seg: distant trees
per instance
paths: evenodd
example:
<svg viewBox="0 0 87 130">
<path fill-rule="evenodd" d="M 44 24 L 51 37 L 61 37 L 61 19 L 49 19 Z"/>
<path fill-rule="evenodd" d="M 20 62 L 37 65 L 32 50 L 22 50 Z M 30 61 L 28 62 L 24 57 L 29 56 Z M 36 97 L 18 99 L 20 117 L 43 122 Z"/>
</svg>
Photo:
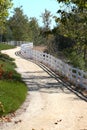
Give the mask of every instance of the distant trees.
<svg viewBox="0 0 87 130">
<path fill-rule="evenodd" d="M 45 31 L 49 31 L 50 29 L 51 22 L 52 20 L 52 16 L 51 12 L 46 9 L 45 9 L 44 13 L 41 14 L 43 25 L 44 23 L 43 27 Z"/>
<path fill-rule="evenodd" d="M 52 16 L 51 12 L 49 10 L 45 9 L 45 11 L 41 14 L 43 26 L 42 31 L 42 35 L 44 39 L 45 44 L 47 45 L 49 51 L 49 48 L 52 49 L 48 46 L 50 46 L 50 42 L 51 42 L 53 37 L 49 34 L 51 34 L 51 28 Z"/>
<path fill-rule="evenodd" d="M 13 37 L 12 35 L 13 40 L 20 41 L 25 41 L 26 40 L 27 42 L 28 38 L 28 34 L 29 30 L 28 25 L 28 20 L 27 16 L 23 14 L 23 10 L 20 8 L 18 7 L 14 9 L 14 15 L 8 20 L 8 24 L 9 28 L 12 32 Z"/>
<path fill-rule="evenodd" d="M 29 23 L 29 37 L 31 38 L 31 42 L 32 40 L 34 44 L 38 45 L 40 41 L 40 37 L 39 39 L 40 35 L 40 29 L 37 19 L 35 17 L 31 17 L 33 18 L 30 18 Z"/>
<path fill-rule="evenodd" d="M 24 15 L 22 8 L 23 7 L 18 7 L 14 9 L 14 13 L 12 17 L 11 16 L 7 22 L 7 31 L 4 35 L 5 38 L 3 39 L 7 39 L 9 42 L 9 40 L 24 41 L 31 41 L 35 43 L 36 44 L 37 44 L 39 35 L 40 33 L 40 28 L 38 24 L 36 17 L 35 19 L 34 17 L 29 19 L 26 15 Z"/>
<path fill-rule="evenodd" d="M 43 25 L 43 27 L 40 27 L 38 23 L 38 21 L 35 17 L 31 17 L 29 18 L 25 15 L 24 14 L 23 9 L 22 11 L 22 7 L 16 7 L 18 8 L 14 8 L 13 16 L 10 17 L 7 21 L 6 27 L 6 31 L 4 33 L 3 37 L 3 41 L 8 41 L 12 40 L 21 41 L 28 41 L 32 42 L 36 45 L 42 44 L 46 44 L 47 42 L 48 35 L 50 30 L 51 21 L 52 17 L 51 12 L 47 10 L 45 10 L 45 12 L 41 14 Z"/>
<path fill-rule="evenodd" d="M 7 22 L 7 30 L 4 34 L 4 40 L 8 40 L 9 42 L 9 40 L 24 41 L 28 41 L 32 42 L 36 45 L 42 44 L 46 44 L 47 40 L 46 42 L 47 31 L 50 31 L 50 27 L 51 19 L 50 21 L 51 13 L 49 11 L 45 10 L 45 14 L 41 14 L 43 15 L 42 16 L 44 15 L 44 17 L 42 18 L 44 22 L 44 26 L 42 27 L 39 26 L 38 21 L 35 17 L 31 17 L 29 18 L 25 15 L 24 14 L 22 8 L 23 7 L 18 7 L 14 9 L 13 16 L 8 19 Z"/>
</svg>

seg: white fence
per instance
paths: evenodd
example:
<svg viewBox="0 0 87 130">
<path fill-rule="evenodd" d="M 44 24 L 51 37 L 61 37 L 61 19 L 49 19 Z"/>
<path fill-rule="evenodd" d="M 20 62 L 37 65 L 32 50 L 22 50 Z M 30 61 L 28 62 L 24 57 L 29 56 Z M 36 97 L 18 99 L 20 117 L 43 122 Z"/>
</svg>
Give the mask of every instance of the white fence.
<svg viewBox="0 0 87 130">
<path fill-rule="evenodd" d="M 31 44 L 32 48 L 33 47 L 33 43 L 32 42 L 22 41 L 9 41 L 7 42 L 2 42 L 2 43 L 10 45 L 19 46 L 21 46 L 23 44 Z"/>
<path fill-rule="evenodd" d="M 21 45 L 21 52 L 24 57 L 36 60 L 37 61 L 42 62 L 42 63 L 47 65 L 52 69 L 68 79 L 70 81 L 76 85 L 79 85 L 86 88 L 87 90 L 87 73 L 82 70 L 72 67 L 69 65 L 65 63 L 59 59 L 56 58 L 49 54 L 34 50 L 32 50 L 33 45 L 29 44 L 25 44 Z"/>
</svg>

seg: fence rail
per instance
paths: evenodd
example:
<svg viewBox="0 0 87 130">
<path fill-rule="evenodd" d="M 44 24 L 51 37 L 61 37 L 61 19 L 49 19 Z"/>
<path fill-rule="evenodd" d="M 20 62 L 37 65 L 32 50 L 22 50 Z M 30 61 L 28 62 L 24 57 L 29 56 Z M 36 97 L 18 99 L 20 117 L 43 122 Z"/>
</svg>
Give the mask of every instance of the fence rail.
<svg viewBox="0 0 87 130">
<path fill-rule="evenodd" d="M 30 46 L 31 45 L 33 47 L 33 43 L 32 42 L 27 42 L 27 41 L 8 41 L 8 42 L 2 42 L 3 44 L 14 45 L 14 46 L 21 46 L 23 43 L 24 45 L 26 44 Z M 31 44 L 29 45 L 29 44 Z"/>
<path fill-rule="evenodd" d="M 33 43 L 32 45 L 30 44 L 25 44 L 21 45 L 21 52 L 24 57 L 36 60 L 37 61 L 42 62 L 42 63 L 47 65 L 52 69 L 68 79 L 70 81 L 76 85 L 80 85 L 81 87 L 85 87 L 87 90 L 87 72 L 84 72 L 84 71 L 77 68 L 75 68 L 65 63 L 61 60 L 56 58 L 49 54 L 35 50 L 31 49 L 33 48 Z"/>
</svg>

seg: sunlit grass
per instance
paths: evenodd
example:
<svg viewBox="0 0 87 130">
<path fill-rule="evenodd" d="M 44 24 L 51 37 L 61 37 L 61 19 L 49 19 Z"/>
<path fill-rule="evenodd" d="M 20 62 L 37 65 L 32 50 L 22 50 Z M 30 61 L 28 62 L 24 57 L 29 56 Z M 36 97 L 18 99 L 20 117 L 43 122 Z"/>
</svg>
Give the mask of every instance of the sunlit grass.
<svg viewBox="0 0 87 130">
<path fill-rule="evenodd" d="M 27 93 L 27 89 L 26 85 L 22 82 L 10 80 L 0 80 L 0 100 L 2 103 L 4 107 L 5 112 L 4 110 L 4 112 L 0 111 L 0 115 L 5 115 L 9 113 L 13 112 L 19 108 L 20 106 L 24 101 L 26 97 Z"/>
</svg>

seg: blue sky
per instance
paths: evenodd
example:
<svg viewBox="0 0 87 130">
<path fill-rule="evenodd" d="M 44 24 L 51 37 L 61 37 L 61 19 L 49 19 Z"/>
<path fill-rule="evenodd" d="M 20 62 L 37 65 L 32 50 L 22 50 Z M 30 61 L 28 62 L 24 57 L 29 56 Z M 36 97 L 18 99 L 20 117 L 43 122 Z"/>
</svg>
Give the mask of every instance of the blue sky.
<svg viewBox="0 0 87 130">
<path fill-rule="evenodd" d="M 14 6 L 12 7 L 17 7 L 24 6 L 22 7 L 24 14 L 26 14 L 29 18 L 32 17 L 36 17 L 38 20 L 39 25 L 42 25 L 42 21 L 41 17 L 40 17 L 43 12 L 44 14 L 44 10 L 46 9 L 50 11 L 52 13 L 50 14 L 57 15 L 57 13 L 56 13 L 59 7 L 59 5 L 57 1 L 58 0 L 13 0 Z M 52 28 L 55 24 L 53 20 L 52 22 L 52 26 L 51 26 Z"/>
</svg>

